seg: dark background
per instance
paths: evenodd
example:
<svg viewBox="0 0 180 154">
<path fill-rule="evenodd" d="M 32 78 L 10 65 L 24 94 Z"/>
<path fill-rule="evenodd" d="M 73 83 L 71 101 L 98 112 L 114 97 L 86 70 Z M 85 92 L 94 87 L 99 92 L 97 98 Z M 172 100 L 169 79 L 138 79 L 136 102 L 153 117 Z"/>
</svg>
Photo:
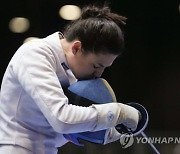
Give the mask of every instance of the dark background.
<svg viewBox="0 0 180 154">
<path fill-rule="evenodd" d="M 179 8 L 180 2 L 175 0 L 113 0 L 109 1 L 111 4 L 112 11 L 120 14 L 128 18 L 126 27 L 125 28 L 125 40 L 126 42 L 124 54 L 118 59 L 114 63 L 111 68 L 108 68 L 103 75 L 103 76 L 109 83 L 114 90 L 118 101 L 126 103 L 134 101 L 140 103 L 145 106 L 148 111 L 150 118 L 148 126 L 146 130 L 150 132 L 178 132 L 180 128 L 179 116 L 180 108 L 180 38 L 180 12 Z M 65 4 L 75 4 L 81 7 L 86 4 L 93 2 L 104 2 L 88 0 L 85 1 L 75 0 L 4 0 L 0 2 L 0 50 L 0 78 L 2 79 L 4 72 L 9 61 L 17 49 L 22 43 L 26 37 L 44 37 L 59 30 L 61 31 L 68 22 L 60 18 L 58 14 L 58 11 L 61 6 Z M 10 19 L 17 16 L 27 17 L 30 21 L 31 26 L 29 30 L 22 34 L 16 34 L 11 32 L 8 27 Z"/>
</svg>

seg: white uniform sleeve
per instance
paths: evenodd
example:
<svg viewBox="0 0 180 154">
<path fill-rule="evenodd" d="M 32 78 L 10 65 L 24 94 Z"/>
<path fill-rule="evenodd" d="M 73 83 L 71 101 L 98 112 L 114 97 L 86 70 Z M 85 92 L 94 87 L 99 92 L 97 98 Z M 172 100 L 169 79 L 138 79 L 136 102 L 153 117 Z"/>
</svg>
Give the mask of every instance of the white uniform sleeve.
<svg viewBox="0 0 180 154">
<path fill-rule="evenodd" d="M 83 107 L 71 105 L 68 104 L 68 99 L 64 94 L 60 83 L 56 74 L 57 67 L 55 57 L 51 51 L 51 50 L 44 49 L 40 48 L 36 49 L 32 49 L 32 45 L 25 45 L 20 48 L 22 54 L 16 57 L 12 65 L 14 74 L 16 78 L 20 83 L 20 84 L 26 92 L 36 103 L 50 124 L 54 129 L 56 131 L 60 133 L 71 133 L 87 131 L 92 131 L 96 127 L 97 123 L 97 112 L 94 108 L 90 107 Z M 23 51 L 26 50 L 26 52 Z"/>
</svg>

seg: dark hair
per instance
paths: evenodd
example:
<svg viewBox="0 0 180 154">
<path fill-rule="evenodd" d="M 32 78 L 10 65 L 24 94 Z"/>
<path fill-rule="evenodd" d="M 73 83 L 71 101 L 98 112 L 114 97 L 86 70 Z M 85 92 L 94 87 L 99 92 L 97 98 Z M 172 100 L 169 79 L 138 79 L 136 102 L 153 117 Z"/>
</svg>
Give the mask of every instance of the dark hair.
<svg viewBox="0 0 180 154">
<path fill-rule="evenodd" d="M 82 13 L 80 18 L 74 21 L 65 28 L 64 34 L 65 38 L 70 42 L 76 40 L 74 39 L 78 39 L 82 43 L 82 47 L 85 53 L 91 52 L 96 54 L 101 53 L 109 53 L 117 55 L 121 54 L 123 50 L 124 44 L 124 38 L 123 33 L 120 26 L 125 25 L 125 22 L 126 18 L 117 14 L 111 12 L 110 7 L 109 9 L 108 5 L 104 4 L 104 5 L 100 7 L 100 6 L 91 5 L 87 6 L 82 9 Z"/>
</svg>

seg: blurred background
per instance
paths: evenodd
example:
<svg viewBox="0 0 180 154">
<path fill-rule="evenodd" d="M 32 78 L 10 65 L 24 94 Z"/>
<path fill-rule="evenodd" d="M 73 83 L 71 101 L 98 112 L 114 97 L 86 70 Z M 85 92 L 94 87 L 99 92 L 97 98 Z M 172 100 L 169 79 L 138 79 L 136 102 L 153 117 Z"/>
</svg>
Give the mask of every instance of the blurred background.
<svg viewBox="0 0 180 154">
<path fill-rule="evenodd" d="M 127 103 L 130 102 L 137 102 L 143 105 L 148 111 L 150 118 L 147 129 L 145 131 L 149 137 L 180 137 L 180 123 L 178 119 L 180 118 L 180 31 L 180 2 L 175 0 L 109 0 L 112 11 L 120 14 L 128 18 L 125 28 L 125 52 L 120 58 L 115 61 L 111 68 L 107 68 L 103 76 L 109 83 L 113 89 L 119 102 Z M 72 20 L 78 18 L 82 6 L 96 2 L 102 4 L 104 0 L 88 0 L 84 1 L 76 0 L 4 0 L 0 2 L 0 53 L 0 75 L 1 81 L 6 68 L 10 59 L 17 49 L 21 45 L 26 41 L 33 38 L 41 38 L 57 31 L 62 31 L 65 25 Z M 153 150 L 148 145 L 135 142 L 132 146 L 126 149 L 121 148 L 119 141 L 105 146 L 86 143 L 84 147 L 78 147 L 70 143 L 60 148 L 58 153 L 65 154 L 100 154 L 98 153 L 107 154 L 137 154 L 154 154 Z M 160 143 L 154 144 L 162 154 L 180 154 L 180 140 L 179 138 L 178 143 Z"/>
</svg>

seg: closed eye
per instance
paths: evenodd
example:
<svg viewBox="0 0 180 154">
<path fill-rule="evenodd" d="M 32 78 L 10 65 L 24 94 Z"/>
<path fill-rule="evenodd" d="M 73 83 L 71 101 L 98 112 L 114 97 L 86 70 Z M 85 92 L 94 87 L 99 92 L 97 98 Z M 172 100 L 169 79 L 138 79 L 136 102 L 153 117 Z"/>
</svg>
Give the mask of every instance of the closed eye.
<svg viewBox="0 0 180 154">
<path fill-rule="evenodd" d="M 93 67 L 96 69 L 101 68 L 105 68 L 105 66 L 99 63 L 97 64 L 93 64 Z"/>
<path fill-rule="evenodd" d="M 100 66 L 97 66 L 93 64 L 93 67 L 96 69 L 100 68 Z"/>
</svg>

